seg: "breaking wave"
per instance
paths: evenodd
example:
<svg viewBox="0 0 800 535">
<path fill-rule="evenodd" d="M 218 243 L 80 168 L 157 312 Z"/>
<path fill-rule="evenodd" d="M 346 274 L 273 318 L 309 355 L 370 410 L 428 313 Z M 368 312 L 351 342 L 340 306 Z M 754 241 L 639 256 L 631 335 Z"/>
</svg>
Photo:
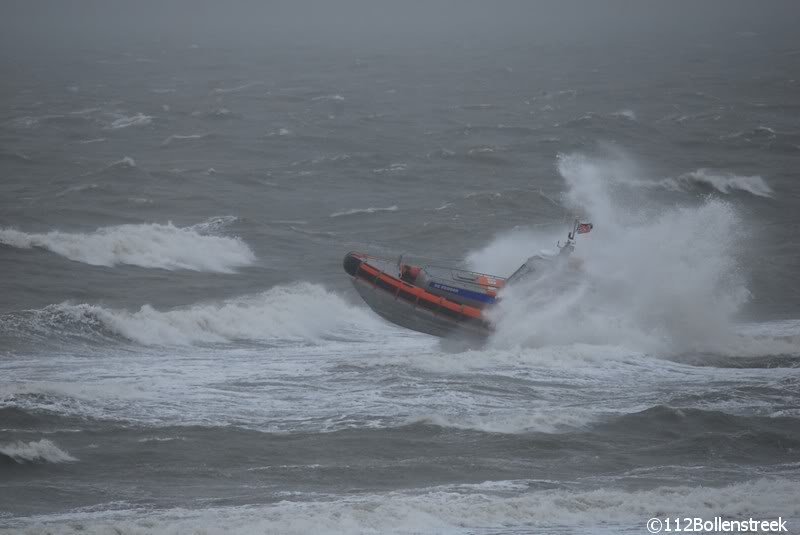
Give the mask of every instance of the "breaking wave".
<svg viewBox="0 0 800 535">
<path fill-rule="evenodd" d="M 315 101 L 343 101 L 346 99 L 342 95 L 338 94 L 331 94 L 329 95 L 323 95 L 314 97 L 310 100 Z"/>
<path fill-rule="evenodd" d="M 236 93 L 242 91 L 251 87 L 263 85 L 263 82 L 257 81 L 252 81 L 241 84 L 237 86 L 225 88 L 226 87 L 217 88 L 212 91 L 213 94 L 221 94 Z"/>
<path fill-rule="evenodd" d="M 747 238 L 741 218 L 731 204 L 710 198 L 698 205 L 655 210 L 650 214 L 635 200 L 617 198 L 610 184 L 632 182 L 636 179 L 616 176 L 631 167 L 620 161 L 573 154 L 559 157 L 558 168 L 568 187 L 564 198 L 569 207 L 595 224 L 595 231 L 581 238 L 570 262 L 580 263 L 580 269 L 546 273 L 506 289 L 499 305 L 490 312 L 497 329 L 492 342 L 501 346 L 582 343 L 622 345 L 644 351 L 684 352 L 697 351 L 745 353 L 797 353 L 790 343 L 777 340 L 766 349 L 764 340 L 748 339 L 748 344 L 736 333 L 733 317 L 750 298 L 737 256 Z M 545 249 L 554 250 L 554 235 L 546 233 L 520 232 L 503 236 L 488 247 L 469 256 L 471 266 L 482 270 L 498 268 L 496 255 L 506 259 L 508 274 L 516 267 L 508 261 L 514 256 L 518 266 L 524 259 L 518 258 Z"/>
<path fill-rule="evenodd" d="M 201 134 L 193 134 L 181 135 L 177 134 L 171 135 L 164 140 L 161 144 L 162 148 L 168 146 L 176 142 L 189 141 L 203 139 L 210 135 L 206 133 Z"/>
<path fill-rule="evenodd" d="M 128 156 L 125 156 L 121 159 L 113 162 L 107 166 L 108 168 L 117 167 L 124 167 L 133 168 L 137 167 L 136 163 L 134 159 Z"/>
<path fill-rule="evenodd" d="M 623 109 L 612 113 L 613 116 L 620 117 L 632 121 L 636 121 L 637 117 L 634 111 L 629 109 Z"/>
<path fill-rule="evenodd" d="M 410 424 L 423 424 L 437 426 L 442 428 L 475 431 L 496 434 L 516 434 L 536 432 L 553 433 L 572 431 L 581 428 L 598 416 L 589 410 L 572 408 L 568 411 L 563 407 L 542 408 L 521 410 L 517 408 L 495 411 L 489 414 L 473 414 L 457 415 L 435 414 L 409 419 Z"/>
<path fill-rule="evenodd" d="M 52 441 L 46 439 L 42 439 L 38 441 L 24 442 L 20 441 L 9 443 L 0 444 L 0 459 L 8 459 L 19 464 L 32 463 L 59 463 L 76 461 L 77 459 L 57 447 Z"/>
<path fill-rule="evenodd" d="M 660 184 L 669 189 L 682 190 L 695 185 L 701 185 L 710 187 L 724 194 L 729 194 L 734 190 L 743 191 L 761 197 L 771 197 L 773 191 L 763 178 L 757 175 L 749 176 L 743 176 L 701 168 L 695 171 L 682 175 L 676 179 L 667 179 Z"/>
<path fill-rule="evenodd" d="M 742 192 L 761 197 L 771 197 L 774 192 L 764 178 L 758 175 L 739 175 L 726 171 L 702 168 L 674 177 L 670 177 L 658 180 L 648 179 L 646 171 L 623 152 L 611 146 L 605 146 L 606 150 L 611 156 L 602 160 L 601 180 L 606 196 L 616 192 L 612 191 L 618 186 L 636 189 L 648 189 L 659 188 L 679 192 L 687 192 L 710 189 L 720 193 L 728 195 L 737 192 Z M 594 159 L 595 163 L 600 163 L 601 159 Z"/>
<path fill-rule="evenodd" d="M 123 116 L 118 118 L 111 122 L 108 128 L 116 130 L 135 126 L 142 126 L 150 124 L 152 121 L 153 117 L 139 113 L 132 116 Z"/>
<path fill-rule="evenodd" d="M 200 223 L 193 225 L 187 228 L 203 234 L 212 234 L 221 232 L 224 228 L 240 220 L 235 216 L 226 215 L 228 216 L 218 216 L 212 217 Z"/>
<path fill-rule="evenodd" d="M 28 533 L 63 533 L 177 533 L 201 531 L 208 534 L 227 533 L 418 533 L 426 532 L 468 533 L 500 530 L 506 532 L 521 528 L 526 531 L 552 533 L 572 532 L 564 527 L 581 527 L 592 532 L 599 526 L 628 531 L 631 527 L 644 525 L 645 519 L 658 512 L 660 517 L 685 515 L 685 511 L 709 519 L 719 516 L 736 519 L 752 517 L 796 518 L 800 511 L 796 497 L 800 491 L 800 483 L 791 480 L 767 478 L 720 487 L 666 486 L 645 490 L 618 490 L 614 489 L 572 490 L 546 488 L 553 482 L 523 479 L 449 485 L 404 491 L 355 495 L 336 500 L 303 501 L 287 500 L 265 506 L 216 507 L 199 510 L 175 509 L 160 512 L 128 510 L 97 513 L 78 522 L 69 522 L 73 515 L 54 515 L 26 520 Z"/>
<path fill-rule="evenodd" d="M 0 244 L 26 249 L 36 247 L 43 248 L 72 260 L 92 265 L 111 266 L 122 264 L 171 270 L 180 269 L 216 272 L 231 272 L 236 268 L 252 264 L 255 260 L 254 252 L 240 238 L 205 235 L 201 229 L 191 227 L 183 228 L 168 224 L 153 224 L 130 224 L 100 228 L 91 233 L 71 233 L 56 231 L 45 233 L 27 233 L 13 229 L 0 229 Z"/>
<path fill-rule="evenodd" d="M 304 283 L 291 286 L 278 286 L 264 292 L 215 303 L 200 304 L 164 311 L 145 305 L 136 311 L 112 309 L 97 305 L 64 303 L 29 312 L 24 318 L 13 316 L 0 317 L 0 325 L 18 332 L 71 334 L 85 336 L 101 336 L 116 335 L 144 345 L 185 345 L 222 343 L 239 340 L 268 341 L 311 341 L 326 337 L 334 337 L 349 330 L 350 334 L 375 325 L 378 320 L 368 315 L 366 311 L 350 306 L 340 297 L 325 290 L 322 286 Z"/>
<path fill-rule="evenodd" d="M 338 217 L 354 215 L 359 214 L 370 214 L 378 212 L 385 212 L 398 211 L 398 205 L 393 205 L 388 207 L 380 207 L 358 208 L 332 213 L 329 217 L 333 218 Z"/>
</svg>

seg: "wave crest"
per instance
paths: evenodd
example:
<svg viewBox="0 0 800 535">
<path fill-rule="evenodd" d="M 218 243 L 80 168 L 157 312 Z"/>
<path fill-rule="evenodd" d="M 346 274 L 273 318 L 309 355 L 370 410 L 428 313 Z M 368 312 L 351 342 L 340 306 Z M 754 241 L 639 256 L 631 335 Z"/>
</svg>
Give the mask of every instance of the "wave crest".
<svg viewBox="0 0 800 535">
<path fill-rule="evenodd" d="M 135 312 L 108 308 L 97 305 L 64 303 L 29 312 L 26 319 L 15 315 L 0 318 L 0 325 L 18 332 L 38 334 L 55 333 L 93 337 L 116 335 L 144 345 L 176 345 L 213 344 L 241 340 L 264 341 L 309 341 L 334 336 L 343 331 L 354 331 L 375 325 L 376 320 L 362 310 L 349 305 L 341 298 L 318 285 L 303 283 L 291 286 L 278 286 L 259 294 L 244 296 L 219 303 L 196 304 L 188 307 L 160 311 L 147 304 Z"/>
<path fill-rule="evenodd" d="M 52 441 L 45 439 L 27 442 L 19 441 L 11 443 L 0 444 L 0 458 L 7 458 L 19 464 L 32 463 L 54 463 L 73 462 L 78 460 L 66 452 L 57 447 Z"/>
<path fill-rule="evenodd" d="M 35 247 L 43 248 L 72 260 L 88 264 L 112 267 L 121 264 L 172 270 L 181 269 L 228 273 L 237 268 L 252 264 L 256 258 L 250 247 L 237 237 L 203 235 L 197 227 L 182 228 L 169 224 L 130 224 L 100 228 L 92 233 L 71 233 L 56 231 L 45 233 L 27 233 L 13 229 L 0 229 L 0 243 L 13 247 L 27 249 Z"/>
<path fill-rule="evenodd" d="M 662 182 L 663 186 L 669 189 L 679 190 L 696 185 L 708 186 L 724 194 L 728 194 L 735 190 L 746 192 L 756 196 L 765 197 L 771 197 L 773 192 L 771 188 L 762 177 L 757 175 L 749 176 L 738 175 L 730 173 L 718 172 L 703 168 L 682 175 L 676 179 L 668 179 Z"/>
<path fill-rule="evenodd" d="M 152 122 L 153 116 L 145 115 L 141 113 L 138 113 L 132 116 L 122 116 L 112 121 L 108 128 L 114 130 L 126 128 L 134 126 L 142 126 L 150 124 Z"/>
<path fill-rule="evenodd" d="M 357 208 L 336 212 L 332 213 L 329 217 L 333 218 L 361 214 L 371 214 L 379 212 L 391 212 L 399 210 L 397 205 L 393 205 L 388 207 L 379 207 Z"/>
</svg>

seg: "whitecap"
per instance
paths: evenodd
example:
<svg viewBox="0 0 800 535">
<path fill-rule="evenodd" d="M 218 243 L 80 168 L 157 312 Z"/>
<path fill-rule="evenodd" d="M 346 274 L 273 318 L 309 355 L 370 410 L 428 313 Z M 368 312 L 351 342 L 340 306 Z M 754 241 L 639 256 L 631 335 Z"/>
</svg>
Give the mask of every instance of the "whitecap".
<svg viewBox="0 0 800 535">
<path fill-rule="evenodd" d="M 397 205 L 393 205 L 388 207 L 379 207 L 357 208 L 342 211 L 333 213 L 328 216 L 333 218 L 337 217 L 348 216 L 358 214 L 370 214 L 378 212 L 390 212 L 399 210 Z"/>
<path fill-rule="evenodd" d="M 236 268 L 252 264 L 255 260 L 255 254 L 240 238 L 204 235 L 196 227 L 181 228 L 170 224 L 130 224 L 100 228 L 90 233 L 71 233 L 59 231 L 44 233 L 27 233 L 10 228 L 0 229 L 0 243 L 17 248 L 42 248 L 78 262 L 94 265 L 111 267 L 122 264 L 151 268 L 159 268 L 171 270 L 182 269 L 198 271 L 231 272 Z"/>
<path fill-rule="evenodd" d="M 694 184 L 700 184 L 708 186 L 724 194 L 729 194 L 734 190 L 743 191 L 761 197 L 771 197 L 773 192 L 771 188 L 761 176 L 756 175 L 748 176 L 717 171 L 701 168 L 680 176 L 676 179 L 665 179 L 661 184 L 668 189 L 679 190 Z"/>
<path fill-rule="evenodd" d="M 634 111 L 629 109 L 621 109 L 611 114 L 615 116 L 623 118 L 633 121 L 637 121 L 637 117 Z"/>
<path fill-rule="evenodd" d="M 343 101 L 346 99 L 342 95 L 338 94 L 332 94 L 330 95 L 325 95 L 314 97 L 310 100 L 315 101 Z"/>
<path fill-rule="evenodd" d="M 161 144 L 162 147 L 167 146 L 177 141 L 188 141 L 193 140 L 202 139 L 208 136 L 207 132 L 200 134 L 191 134 L 183 135 L 175 134 L 171 135 L 164 140 Z"/>
<path fill-rule="evenodd" d="M 388 166 L 389 167 L 373 169 L 373 172 L 378 174 L 391 173 L 403 171 L 407 169 L 407 164 L 403 163 L 393 163 Z"/>
<path fill-rule="evenodd" d="M 150 116 L 139 113 L 132 116 L 123 116 L 111 122 L 109 126 L 110 129 L 121 129 L 136 126 L 142 126 L 150 124 L 154 116 Z"/>
<path fill-rule="evenodd" d="M 52 441 L 45 439 L 27 442 L 19 441 L 11 443 L 0 444 L 0 457 L 4 456 L 11 459 L 20 464 L 29 463 L 55 463 L 72 462 L 77 460 L 68 453 L 57 447 Z"/>
<path fill-rule="evenodd" d="M 239 340 L 267 341 L 271 340 L 294 341 L 313 341 L 329 335 L 335 335 L 348 328 L 361 328 L 365 325 L 374 325 L 379 321 L 366 311 L 349 305 L 340 297 L 315 284 L 302 283 L 296 285 L 275 287 L 261 293 L 239 297 L 216 303 L 203 303 L 161 311 L 147 304 L 135 311 L 108 308 L 98 305 L 61 303 L 35 312 L 29 320 L 28 328 L 46 332 L 53 330 L 63 331 L 66 325 L 80 326 L 90 332 L 110 332 L 143 345 L 187 345 L 224 343 Z"/>
<path fill-rule="evenodd" d="M 223 216 L 218 216 L 212 217 L 200 223 L 187 227 L 190 229 L 203 234 L 210 233 L 215 233 L 220 231 L 231 224 L 239 220 L 236 216 L 228 215 Z"/>
<path fill-rule="evenodd" d="M 156 442 L 154 443 L 177 441 L 184 441 L 187 439 L 181 436 L 169 437 L 164 437 L 153 436 L 149 437 L 145 437 L 137 440 L 137 442 L 142 443 L 149 443 Z"/>
<path fill-rule="evenodd" d="M 254 86 L 261 85 L 263 82 L 248 82 L 243 84 L 229 88 L 217 88 L 212 91 L 213 94 L 219 94 L 236 93 Z"/>
<path fill-rule="evenodd" d="M 121 159 L 113 162 L 107 167 L 126 167 L 133 168 L 137 167 L 136 163 L 134 159 L 128 156 L 125 156 Z"/>
</svg>

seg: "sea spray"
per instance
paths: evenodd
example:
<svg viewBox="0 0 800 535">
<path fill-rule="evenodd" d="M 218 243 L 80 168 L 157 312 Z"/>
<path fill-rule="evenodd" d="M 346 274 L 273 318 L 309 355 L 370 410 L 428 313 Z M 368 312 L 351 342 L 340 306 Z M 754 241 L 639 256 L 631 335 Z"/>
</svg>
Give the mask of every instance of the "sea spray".
<svg viewBox="0 0 800 535">
<path fill-rule="evenodd" d="M 633 167 L 625 160 L 594 158 L 574 154 L 558 158 L 558 169 L 567 184 L 564 200 L 568 207 L 594 223 L 596 229 L 589 235 L 580 237 L 571 268 L 542 273 L 537 277 L 509 287 L 502 293 L 499 305 L 488 313 L 497 328 L 491 343 L 499 346 L 583 343 L 627 345 L 639 350 L 672 352 L 725 350 L 735 343 L 732 319 L 749 297 L 736 255 L 744 237 L 741 220 L 731 204 L 715 199 L 708 199 L 698 205 L 668 208 L 648 213 L 642 211 L 641 205 L 631 205 L 617 197 L 611 184 L 634 181 L 636 177 L 617 177 L 619 173 L 629 172 Z M 520 234 L 519 249 L 534 253 L 553 244 L 532 242 L 533 235 Z M 479 266 L 481 260 L 472 254 L 472 265 Z"/>
<path fill-rule="evenodd" d="M 465 260 L 467 267 L 472 270 L 492 274 L 503 277 L 508 276 L 518 268 L 533 254 L 553 255 L 557 253 L 557 242 L 566 236 L 566 226 L 556 227 L 548 229 L 536 229 L 518 228 L 499 234 L 487 245 L 468 254 Z"/>
</svg>

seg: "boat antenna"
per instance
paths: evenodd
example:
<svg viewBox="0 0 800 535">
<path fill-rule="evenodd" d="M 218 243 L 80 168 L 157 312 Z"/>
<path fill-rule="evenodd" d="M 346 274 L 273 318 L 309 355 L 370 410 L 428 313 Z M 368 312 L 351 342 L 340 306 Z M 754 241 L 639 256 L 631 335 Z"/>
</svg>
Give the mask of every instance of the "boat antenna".
<svg viewBox="0 0 800 535">
<path fill-rule="evenodd" d="M 560 254 L 567 254 L 571 253 L 574 249 L 575 245 L 575 240 L 576 232 L 578 228 L 579 222 L 578 218 L 575 218 L 572 226 L 572 230 L 568 232 L 567 241 L 562 245 L 561 244 L 560 239 L 557 243 L 557 247 L 560 249 Z"/>
<path fill-rule="evenodd" d="M 557 243 L 557 247 L 565 254 L 573 251 L 575 246 L 575 242 L 577 234 L 586 233 L 590 231 L 594 226 L 590 223 L 581 223 L 579 218 L 577 216 L 573 216 L 573 222 L 571 230 L 568 234 L 567 240 L 562 246 L 560 240 Z M 539 189 L 537 194 L 562 210 L 563 218 L 563 222 L 566 223 L 569 215 L 568 209 Z"/>
</svg>

